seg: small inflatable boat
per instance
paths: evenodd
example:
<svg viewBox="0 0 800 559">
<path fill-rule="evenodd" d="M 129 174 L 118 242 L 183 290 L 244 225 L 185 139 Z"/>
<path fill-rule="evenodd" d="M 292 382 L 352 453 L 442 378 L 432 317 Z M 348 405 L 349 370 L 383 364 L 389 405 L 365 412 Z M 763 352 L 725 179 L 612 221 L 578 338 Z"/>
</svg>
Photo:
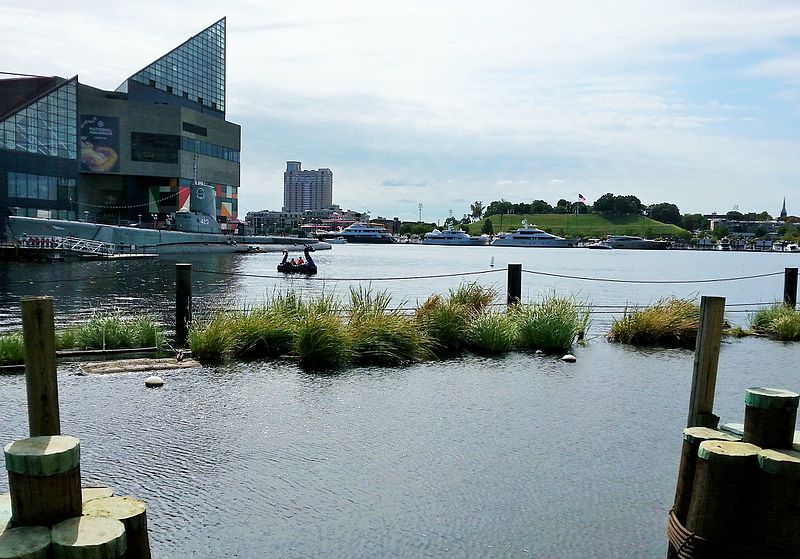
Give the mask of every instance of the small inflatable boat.
<svg viewBox="0 0 800 559">
<path fill-rule="evenodd" d="M 313 275 L 317 273 L 317 267 L 310 255 L 310 252 L 315 250 L 311 247 L 307 246 L 304 249 L 305 260 L 302 264 L 294 263 L 288 260 L 288 251 L 284 250 L 283 253 L 283 259 L 277 267 L 277 272 L 288 274 L 298 274 Z"/>
</svg>

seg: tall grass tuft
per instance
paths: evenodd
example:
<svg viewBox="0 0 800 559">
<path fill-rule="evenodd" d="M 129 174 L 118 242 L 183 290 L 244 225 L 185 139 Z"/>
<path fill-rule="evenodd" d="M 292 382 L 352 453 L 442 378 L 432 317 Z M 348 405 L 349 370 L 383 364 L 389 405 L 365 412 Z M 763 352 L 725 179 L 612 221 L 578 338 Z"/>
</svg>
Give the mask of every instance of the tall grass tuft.
<svg viewBox="0 0 800 559">
<path fill-rule="evenodd" d="M 772 338 L 784 341 L 796 341 L 800 340 L 800 312 L 790 307 L 783 305 L 775 305 L 775 306 L 759 310 L 751 318 L 751 327 L 755 330 L 766 334 Z"/>
<path fill-rule="evenodd" d="M 655 305 L 645 309 L 628 312 L 620 319 L 613 322 L 608 338 L 612 341 L 633 345 L 660 345 L 670 347 L 694 347 L 696 341 L 700 315 L 700 306 L 690 299 L 662 299 Z"/>
<path fill-rule="evenodd" d="M 116 313 L 92 316 L 88 322 L 68 328 L 57 335 L 56 346 L 61 349 L 109 349 L 151 347 L 161 347 L 164 343 L 165 337 L 164 330 L 153 317 L 145 316 L 130 319 Z"/>
<path fill-rule="evenodd" d="M 467 326 L 473 314 L 470 309 L 451 300 L 445 300 L 439 295 L 434 295 L 427 300 L 418 308 L 415 316 L 418 324 L 431 340 L 433 352 L 440 357 L 457 354 L 463 350 L 467 340 Z"/>
<path fill-rule="evenodd" d="M 193 356 L 203 362 L 208 362 L 212 363 L 219 362 L 231 354 L 236 346 L 236 334 L 232 328 L 233 318 L 220 312 L 207 321 L 197 321 L 192 324 L 188 333 L 188 344 Z"/>
<path fill-rule="evenodd" d="M 16 365 L 25 363 L 23 335 L 16 331 L 15 333 L 0 335 L 0 365 Z"/>
<path fill-rule="evenodd" d="M 273 358 L 288 354 L 292 351 L 295 333 L 294 323 L 298 318 L 273 307 L 266 307 L 252 310 L 243 316 L 233 319 L 230 326 L 235 335 L 232 350 L 237 357 L 268 357 Z"/>
<path fill-rule="evenodd" d="M 510 351 L 516 345 L 517 333 L 512 319 L 507 313 L 493 312 L 480 315 L 469 324 L 467 335 L 467 347 L 477 353 L 498 354 Z"/>
<path fill-rule="evenodd" d="M 338 315 L 331 312 L 310 312 L 300 319 L 296 326 L 296 335 L 294 343 L 295 353 L 299 356 L 301 365 L 304 369 L 316 371 L 323 371 L 341 368 L 350 363 L 353 357 L 352 340 L 346 325 Z"/>
<path fill-rule="evenodd" d="M 497 290 L 493 288 L 483 286 L 475 282 L 461 284 L 456 290 L 450 289 L 449 302 L 465 307 L 474 315 L 478 315 L 488 309 L 490 305 L 494 303 L 497 297 Z"/>
<path fill-rule="evenodd" d="M 351 316 L 366 314 L 384 313 L 388 311 L 392 298 L 387 291 L 379 291 L 374 294 L 371 288 L 360 287 L 358 288 L 350 287 L 350 312 Z"/>
<path fill-rule="evenodd" d="M 551 352 L 566 350 L 570 348 L 578 336 L 585 332 L 588 322 L 588 313 L 580 309 L 577 301 L 571 298 L 551 296 L 538 303 L 519 305 L 512 308 L 510 315 L 517 332 L 517 342 L 519 347 L 523 349 Z"/>
</svg>

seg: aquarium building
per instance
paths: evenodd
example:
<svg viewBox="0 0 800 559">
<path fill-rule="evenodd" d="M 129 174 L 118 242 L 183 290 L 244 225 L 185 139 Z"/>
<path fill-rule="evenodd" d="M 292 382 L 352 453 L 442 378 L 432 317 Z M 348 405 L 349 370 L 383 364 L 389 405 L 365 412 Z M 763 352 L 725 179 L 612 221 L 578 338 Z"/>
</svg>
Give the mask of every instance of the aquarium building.
<svg viewBox="0 0 800 559">
<path fill-rule="evenodd" d="M 0 233 L 5 231 L 6 216 L 15 215 L 126 224 L 162 220 L 187 204 L 190 185 L 194 180 L 216 188 L 217 218 L 223 230 L 234 230 L 238 224 L 238 191 L 240 183 L 241 126 L 226 120 L 226 21 L 224 17 L 125 80 L 114 92 L 82 84 L 77 75 L 72 78 L 13 75 L 0 80 Z"/>
</svg>

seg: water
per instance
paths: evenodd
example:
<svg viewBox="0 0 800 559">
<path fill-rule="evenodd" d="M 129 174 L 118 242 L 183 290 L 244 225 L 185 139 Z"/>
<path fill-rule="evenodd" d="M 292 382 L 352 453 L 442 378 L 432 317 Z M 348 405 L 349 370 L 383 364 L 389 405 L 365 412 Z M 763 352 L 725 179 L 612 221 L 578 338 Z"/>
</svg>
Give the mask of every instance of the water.
<svg viewBox="0 0 800 559">
<path fill-rule="evenodd" d="M 685 350 L 640 350 L 608 344 L 599 335 L 575 350 L 577 364 L 520 352 L 495 359 L 471 357 L 398 369 L 361 368 L 330 375 L 306 375 L 292 361 L 250 362 L 164 373 L 167 385 L 158 391 L 143 388 L 143 374 L 81 376 L 75 364 L 60 364 L 59 375 L 63 431 L 81 438 L 83 481 L 105 483 L 147 501 L 153 557 L 458 557 L 626 558 L 664 556 L 666 515 L 673 500 L 682 430 L 686 420 L 694 354 Z M 665 253 L 475 248 L 343 246 L 317 256 L 324 281 L 249 277 L 274 274 L 276 255 L 212 256 L 194 259 L 195 296 L 207 296 L 210 305 L 257 300 L 279 288 L 345 292 L 329 278 L 424 275 L 486 269 L 492 255 L 498 268 L 520 261 L 525 269 L 594 277 L 656 279 L 699 279 L 779 272 L 791 264 L 785 255 L 724 253 Z M 154 261 L 3 266 L 1 308 L 9 325 L 15 321 L 19 295 L 54 294 L 61 320 L 99 305 L 171 313 L 175 261 Z M 800 345 L 745 338 L 723 344 L 715 408 L 724 421 L 742 421 L 744 388 L 764 384 L 796 390 Z M 694 286 L 590 283 L 524 274 L 523 297 L 551 292 L 576 293 L 597 303 L 648 302 L 666 295 L 714 294 L 742 303 L 776 300 L 782 293 L 782 277 Z M 26 437 L 25 390 L 22 376 L 0 376 L 0 430 L 8 441 Z M 458 285 L 459 277 L 373 283 L 410 302 Z M 474 278 L 505 290 L 505 271 Z M 94 282 L 70 280 L 91 276 Z"/>
</svg>

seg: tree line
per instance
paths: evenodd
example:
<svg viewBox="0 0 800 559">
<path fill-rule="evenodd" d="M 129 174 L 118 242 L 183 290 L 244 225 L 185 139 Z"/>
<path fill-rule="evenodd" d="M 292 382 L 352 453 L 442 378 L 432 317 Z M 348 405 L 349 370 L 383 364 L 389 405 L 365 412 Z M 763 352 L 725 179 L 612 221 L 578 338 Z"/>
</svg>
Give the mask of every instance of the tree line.
<svg viewBox="0 0 800 559">
<path fill-rule="evenodd" d="M 510 214 L 597 214 L 609 217 L 631 215 L 642 215 L 663 223 L 672 224 L 690 231 L 709 229 L 709 220 L 701 214 L 697 213 L 682 214 L 678 206 L 668 202 L 646 205 L 641 202 L 639 198 L 633 195 L 616 195 L 612 193 L 606 193 L 589 205 L 582 201 L 572 202 L 561 198 L 554 206 L 543 200 L 535 200 L 530 203 L 523 202 L 515 203 L 505 200 L 493 201 L 484 208 L 482 201 L 477 201 L 470 205 L 470 217 L 474 220 L 493 215 Z M 767 211 L 742 213 L 737 211 L 730 211 L 723 216 L 730 221 L 770 221 L 774 218 Z"/>
</svg>

